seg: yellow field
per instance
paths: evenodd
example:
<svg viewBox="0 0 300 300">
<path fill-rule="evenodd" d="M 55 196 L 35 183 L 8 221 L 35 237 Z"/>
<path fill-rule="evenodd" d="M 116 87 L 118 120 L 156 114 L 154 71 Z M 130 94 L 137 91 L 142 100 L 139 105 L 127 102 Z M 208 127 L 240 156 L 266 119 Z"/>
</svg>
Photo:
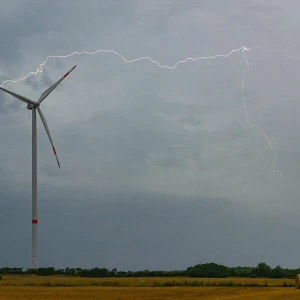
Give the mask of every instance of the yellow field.
<svg viewBox="0 0 300 300">
<path fill-rule="evenodd" d="M 232 299 L 255 300 L 283 300 L 287 299 L 296 300 L 300 300 L 300 290 L 296 290 L 292 287 L 274 287 L 281 286 L 286 282 L 288 284 L 294 284 L 294 280 L 276 279 L 231 278 L 219 279 L 161 278 L 107 278 L 103 279 L 70 277 L 62 276 L 49 276 L 45 277 L 37 276 L 23 276 L 2 276 L 4 280 L 0 280 L 0 299 L 90 299 L 113 300 L 149 300 L 176 299 L 187 300 L 194 299 L 213 300 L 228 300 Z M 222 284 L 232 282 L 235 284 L 257 284 L 261 287 L 229 287 L 217 286 L 217 284 Z M 193 287 L 187 286 L 196 281 L 201 282 L 204 286 L 197 286 Z M 175 284 L 183 286 L 156 287 L 162 285 Z M 208 283 L 215 286 L 205 286 Z"/>
</svg>

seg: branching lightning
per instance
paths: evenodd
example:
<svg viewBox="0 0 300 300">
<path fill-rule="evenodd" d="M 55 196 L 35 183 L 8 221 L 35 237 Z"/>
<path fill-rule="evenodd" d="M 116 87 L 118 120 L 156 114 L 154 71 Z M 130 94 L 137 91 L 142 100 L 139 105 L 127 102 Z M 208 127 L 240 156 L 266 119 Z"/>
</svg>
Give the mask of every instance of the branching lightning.
<svg viewBox="0 0 300 300">
<path fill-rule="evenodd" d="M 271 141 L 263 130 L 259 125 L 252 123 L 249 119 L 245 94 L 245 85 L 244 83 L 247 71 L 248 68 L 250 64 L 245 55 L 245 51 L 250 49 L 243 49 L 242 51 L 242 55 L 244 60 L 246 64 L 241 82 L 242 84 L 242 97 L 246 121 L 249 125 L 256 128 L 261 134 L 267 142 L 270 149 L 273 154 L 274 152 L 274 159 L 272 163 L 272 174 L 274 175 L 278 175 L 282 176 L 283 174 L 281 170 L 276 169 L 276 164 L 278 161 L 278 156 L 276 151 L 274 151 L 273 146 Z"/>
<path fill-rule="evenodd" d="M 281 170 L 276 169 L 276 164 L 278 161 L 278 157 L 277 153 L 274 149 L 271 141 L 263 130 L 260 126 L 251 122 L 249 118 L 247 107 L 247 100 L 245 96 L 245 80 L 248 68 L 250 64 L 245 54 L 245 52 L 255 49 L 259 49 L 265 52 L 276 52 L 284 54 L 290 59 L 299 59 L 300 56 L 291 56 L 283 50 L 271 49 L 266 49 L 260 46 L 256 46 L 251 48 L 248 48 L 242 45 L 240 48 L 232 50 L 226 54 L 219 54 L 212 56 L 200 56 L 195 58 L 191 57 L 188 57 L 183 60 L 178 61 L 172 66 L 162 64 L 148 56 L 139 57 L 131 60 L 127 59 L 121 54 L 114 50 L 106 50 L 100 49 L 93 52 L 85 51 L 77 52 L 77 51 L 70 54 L 64 55 L 49 55 L 39 66 L 36 71 L 32 71 L 23 77 L 13 80 L 8 79 L 1 83 L 0 88 L 9 83 L 17 83 L 24 80 L 32 75 L 36 75 L 43 72 L 43 69 L 49 59 L 56 58 L 62 59 L 71 57 L 75 55 L 95 55 L 101 53 L 108 53 L 113 54 L 121 58 L 123 62 L 131 64 L 132 63 L 136 63 L 140 61 L 146 60 L 162 69 L 175 70 L 179 65 L 184 64 L 188 62 L 196 62 L 202 60 L 212 60 L 218 58 L 226 58 L 230 56 L 235 53 L 241 52 L 243 59 L 245 63 L 245 67 L 241 81 L 241 87 L 242 99 L 246 121 L 249 126 L 253 127 L 259 131 L 262 136 L 266 141 L 271 151 L 274 156 L 272 163 L 272 174 L 282 176 L 283 174 Z"/>
</svg>

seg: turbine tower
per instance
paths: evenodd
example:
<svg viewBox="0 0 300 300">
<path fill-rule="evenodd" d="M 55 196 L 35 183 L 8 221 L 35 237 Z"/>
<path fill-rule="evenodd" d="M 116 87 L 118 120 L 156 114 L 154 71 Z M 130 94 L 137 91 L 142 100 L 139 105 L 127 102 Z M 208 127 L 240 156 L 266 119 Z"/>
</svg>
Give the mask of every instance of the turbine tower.
<svg viewBox="0 0 300 300">
<path fill-rule="evenodd" d="M 17 94 L 1 87 L 0 88 L 3 91 L 26 103 L 27 103 L 27 109 L 32 111 L 32 250 L 33 268 L 36 269 L 38 268 L 38 221 L 37 198 L 37 123 L 36 110 L 39 114 L 46 131 L 59 167 L 60 169 L 60 165 L 56 151 L 46 120 L 41 110 L 40 106 L 42 101 L 63 81 L 76 67 L 75 66 L 68 72 L 59 80 L 49 88 L 39 97 L 38 101 L 33 101 L 23 96 Z"/>
</svg>

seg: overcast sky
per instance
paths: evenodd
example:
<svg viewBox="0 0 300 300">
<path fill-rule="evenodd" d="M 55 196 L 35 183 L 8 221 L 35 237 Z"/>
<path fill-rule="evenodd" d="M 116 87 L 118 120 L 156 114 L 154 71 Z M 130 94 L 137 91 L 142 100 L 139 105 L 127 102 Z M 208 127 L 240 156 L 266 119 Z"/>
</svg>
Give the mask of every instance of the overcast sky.
<svg viewBox="0 0 300 300">
<path fill-rule="evenodd" d="M 149 57 L 159 65 L 146 59 L 127 64 L 119 55 L 108 53 L 74 55 L 67 58 L 48 58 L 42 72 L 15 83 L 7 82 L 4 87 L 36 100 L 42 92 L 77 63 L 77 69 L 43 102 L 42 106 L 63 168 L 58 169 L 45 132 L 39 121 L 38 147 L 39 259 L 41 266 L 69 267 L 102 267 L 123 269 L 184 269 L 191 265 L 211 261 L 227 265 L 256 265 L 263 260 L 272 266 L 299 267 L 299 212 L 300 149 L 299 132 L 300 55 L 299 24 L 300 3 L 296 0 L 257 0 L 149 1 L 32 1 L 2 0 L 0 14 L 0 85 L 7 80 L 15 81 L 38 69 L 49 55 L 60 56 L 83 51 L 114 50 L 130 61 L 142 57 Z M 0 99 L 0 265 L 31 267 L 31 114 L 23 103 L 1 92 Z M 215 57 L 182 63 L 171 69 L 158 66 L 173 66 L 189 57 Z"/>
</svg>

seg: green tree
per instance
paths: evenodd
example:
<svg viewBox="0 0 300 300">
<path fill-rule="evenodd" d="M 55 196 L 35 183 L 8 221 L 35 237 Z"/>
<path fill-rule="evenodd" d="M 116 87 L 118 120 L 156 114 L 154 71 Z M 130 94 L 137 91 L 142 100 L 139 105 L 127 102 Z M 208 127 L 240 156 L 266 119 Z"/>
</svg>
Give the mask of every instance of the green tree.
<svg viewBox="0 0 300 300">
<path fill-rule="evenodd" d="M 45 276 L 54 275 L 55 273 L 55 269 L 53 267 L 50 267 L 46 268 L 40 268 L 37 270 L 36 271 L 36 275 Z"/>
<path fill-rule="evenodd" d="M 275 268 L 271 270 L 270 274 L 270 278 L 283 278 L 284 276 L 283 270 L 280 266 L 276 266 Z"/>
<path fill-rule="evenodd" d="M 218 278 L 223 277 L 228 277 L 230 274 L 229 268 L 225 266 L 213 263 L 205 263 L 207 264 L 202 264 L 196 265 L 187 269 L 187 275 L 191 277 L 204 277 L 209 278 L 214 277 Z"/>
<path fill-rule="evenodd" d="M 255 270 L 255 274 L 259 277 L 269 277 L 271 272 L 271 267 L 265 263 L 263 262 L 262 262 L 258 264 Z"/>
</svg>

